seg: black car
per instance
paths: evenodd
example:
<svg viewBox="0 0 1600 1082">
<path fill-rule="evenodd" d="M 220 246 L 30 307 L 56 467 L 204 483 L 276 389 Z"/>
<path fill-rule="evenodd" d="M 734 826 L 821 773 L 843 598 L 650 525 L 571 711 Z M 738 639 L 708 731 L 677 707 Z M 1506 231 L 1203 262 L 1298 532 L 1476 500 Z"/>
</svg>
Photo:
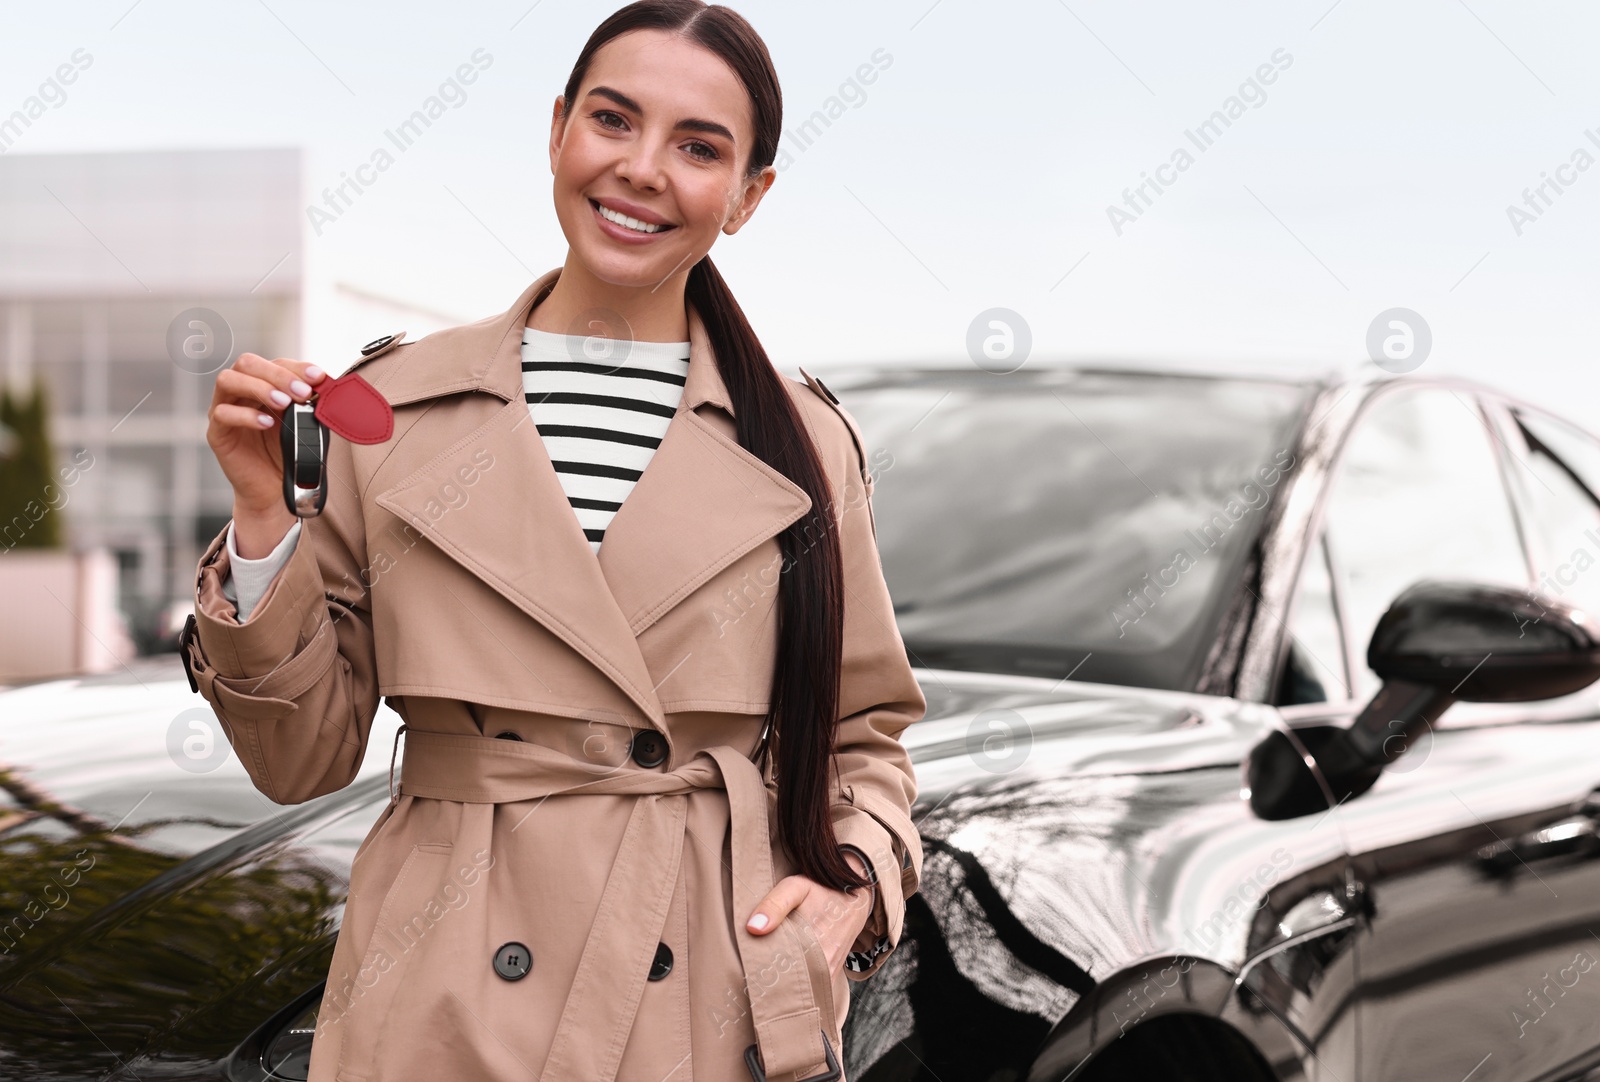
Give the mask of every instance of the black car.
<svg viewBox="0 0 1600 1082">
<path fill-rule="evenodd" d="M 1376 373 L 1300 379 L 1038 366 L 1003 375 L 967 368 L 850 368 L 822 372 L 861 426 L 875 483 L 874 526 L 907 649 L 930 703 L 926 718 L 906 731 L 921 787 L 914 813 L 927 858 L 899 948 L 873 979 L 853 986 L 843 1065 L 850 1082 L 1061 1080 L 1564 1080 L 1600 1069 L 1600 691 L 1600 440 L 1566 421 L 1478 384 Z M 0 694 L 0 854 L 0 1077 L 59 1079 L 301 1079 L 354 851 L 386 802 L 392 713 L 381 709 L 361 777 L 341 791 L 289 808 L 256 793 L 171 657 L 119 675 L 34 685 Z"/>
</svg>

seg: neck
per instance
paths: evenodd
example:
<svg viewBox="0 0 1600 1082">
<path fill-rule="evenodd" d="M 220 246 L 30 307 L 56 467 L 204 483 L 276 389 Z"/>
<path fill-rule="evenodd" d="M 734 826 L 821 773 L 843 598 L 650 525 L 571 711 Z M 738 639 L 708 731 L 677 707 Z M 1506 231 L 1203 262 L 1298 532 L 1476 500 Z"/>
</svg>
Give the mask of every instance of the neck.
<svg viewBox="0 0 1600 1082">
<path fill-rule="evenodd" d="M 545 298 L 534 306 L 525 324 L 537 330 L 563 334 L 602 334 L 612 338 L 626 331 L 634 341 L 648 342 L 681 342 L 690 339 L 685 301 L 688 270 L 673 275 L 661 283 L 639 286 L 617 285 L 595 277 L 570 248 L 558 279 Z M 608 320 L 620 315 L 626 326 L 609 326 L 585 322 L 596 317 L 598 309 Z"/>
</svg>

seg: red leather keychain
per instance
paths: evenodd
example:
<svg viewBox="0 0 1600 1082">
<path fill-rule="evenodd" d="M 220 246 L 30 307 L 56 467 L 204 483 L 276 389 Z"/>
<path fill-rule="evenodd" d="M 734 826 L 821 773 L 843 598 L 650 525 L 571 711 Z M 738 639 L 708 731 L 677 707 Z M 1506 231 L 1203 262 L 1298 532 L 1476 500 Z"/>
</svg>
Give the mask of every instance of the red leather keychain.
<svg viewBox="0 0 1600 1082">
<path fill-rule="evenodd" d="M 312 397 L 315 417 L 334 432 L 353 443 L 374 444 L 387 441 L 393 434 L 393 409 L 380 393 L 357 372 L 350 372 L 331 380 L 324 380 Z"/>
<path fill-rule="evenodd" d="M 372 444 L 385 442 L 393 435 L 393 409 L 377 390 L 357 372 L 348 372 L 340 377 L 324 380 L 307 403 L 293 403 L 285 412 L 280 429 L 280 445 L 283 453 L 285 502 L 291 512 L 303 518 L 319 515 L 328 495 L 326 465 L 330 430 L 353 443 Z"/>
</svg>

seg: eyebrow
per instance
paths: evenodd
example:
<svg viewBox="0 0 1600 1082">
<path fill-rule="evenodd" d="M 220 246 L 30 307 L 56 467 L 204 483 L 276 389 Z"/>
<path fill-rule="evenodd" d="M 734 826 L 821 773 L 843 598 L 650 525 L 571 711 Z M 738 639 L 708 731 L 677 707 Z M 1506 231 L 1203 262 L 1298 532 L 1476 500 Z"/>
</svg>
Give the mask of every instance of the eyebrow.
<svg viewBox="0 0 1600 1082">
<path fill-rule="evenodd" d="M 737 145 L 732 132 L 722 124 L 701 119 L 685 118 L 676 122 L 676 128 L 721 136 L 732 144 Z M 617 90 L 604 86 L 596 86 L 589 91 L 589 96 L 599 95 L 643 117 L 644 111 L 635 101 Z"/>
</svg>

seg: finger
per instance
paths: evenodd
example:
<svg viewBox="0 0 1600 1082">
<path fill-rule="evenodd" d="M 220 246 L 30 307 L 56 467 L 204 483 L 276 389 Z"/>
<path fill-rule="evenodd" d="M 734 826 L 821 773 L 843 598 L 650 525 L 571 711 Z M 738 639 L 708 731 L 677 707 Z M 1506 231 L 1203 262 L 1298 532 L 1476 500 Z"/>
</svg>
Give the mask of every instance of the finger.
<svg viewBox="0 0 1600 1082">
<path fill-rule="evenodd" d="M 841 967 L 850 948 L 864 922 L 861 910 L 854 908 L 852 899 L 841 893 L 828 890 L 819 886 L 814 894 L 825 895 L 827 901 L 818 907 L 814 896 L 795 910 L 792 917 L 810 922 L 812 934 L 821 946 L 830 969 Z"/>
<path fill-rule="evenodd" d="M 757 906 L 747 921 L 747 928 L 753 933 L 764 934 L 779 924 L 810 892 L 810 880 L 800 875 L 791 875 L 779 881 Z"/>
<path fill-rule="evenodd" d="M 219 391 L 232 399 L 254 402 L 275 410 L 287 409 L 292 400 L 290 392 L 277 386 L 268 378 L 230 368 L 219 371 L 216 381 Z M 284 379 L 286 388 L 291 381 Z"/>
<path fill-rule="evenodd" d="M 273 373 L 273 380 L 279 388 L 285 390 L 297 401 L 308 400 L 313 389 L 308 382 L 300 378 L 300 373 L 311 366 L 305 362 L 284 358 L 276 358 L 269 362 Z"/>
<path fill-rule="evenodd" d="M 867 891 L 859 889 L 854 893 L 827 891 L 826 902 L 822 907 L 822 919 L 829 924 L 843 921 L 856 921 L 868 909 L 872 901 L 872 896 Z"/>
<path fill-rule="evenodd" d="M 830 892 L 826 903 L 821 908 L 821 912 L 811 916 L 814 927 L 819 936 L 827 945 L 831 954 L 845 951 L 864 925 L 868 914 L 858 900 L 837 892 Z M 843 954 L 839 953 L 838 961 L 842 962 Z"/>
<path fill-rule="evenodd" d="M 227 427 L 236 427 L 260 430 L 272 426 L 275 422 L 275 417 L 247 406 L 230 404 L 220 404 L 213 409 L 213 418 L 221 425 Z"/>
<path fill-rule="evenodd" d="M 279 359 L 276 363 L 285 366 L 298 373 L 302 379 L 311 384 L 316 384 L 326 378 L 326 373 L 320 368 L 312 363 L 294 359 Z"/>
<path fill-rule="evenodd" d="M 306 401 L 312 392 L 310 384 L 300 378 L 301 371 L 308 366 L 301 362 L 280 358 L 269 361 L 255 354 L 246 353 L 241 355 L 232 367 L 237 371 L 266 381 L 286 396 L 298 401 Z"/>
</svg>

